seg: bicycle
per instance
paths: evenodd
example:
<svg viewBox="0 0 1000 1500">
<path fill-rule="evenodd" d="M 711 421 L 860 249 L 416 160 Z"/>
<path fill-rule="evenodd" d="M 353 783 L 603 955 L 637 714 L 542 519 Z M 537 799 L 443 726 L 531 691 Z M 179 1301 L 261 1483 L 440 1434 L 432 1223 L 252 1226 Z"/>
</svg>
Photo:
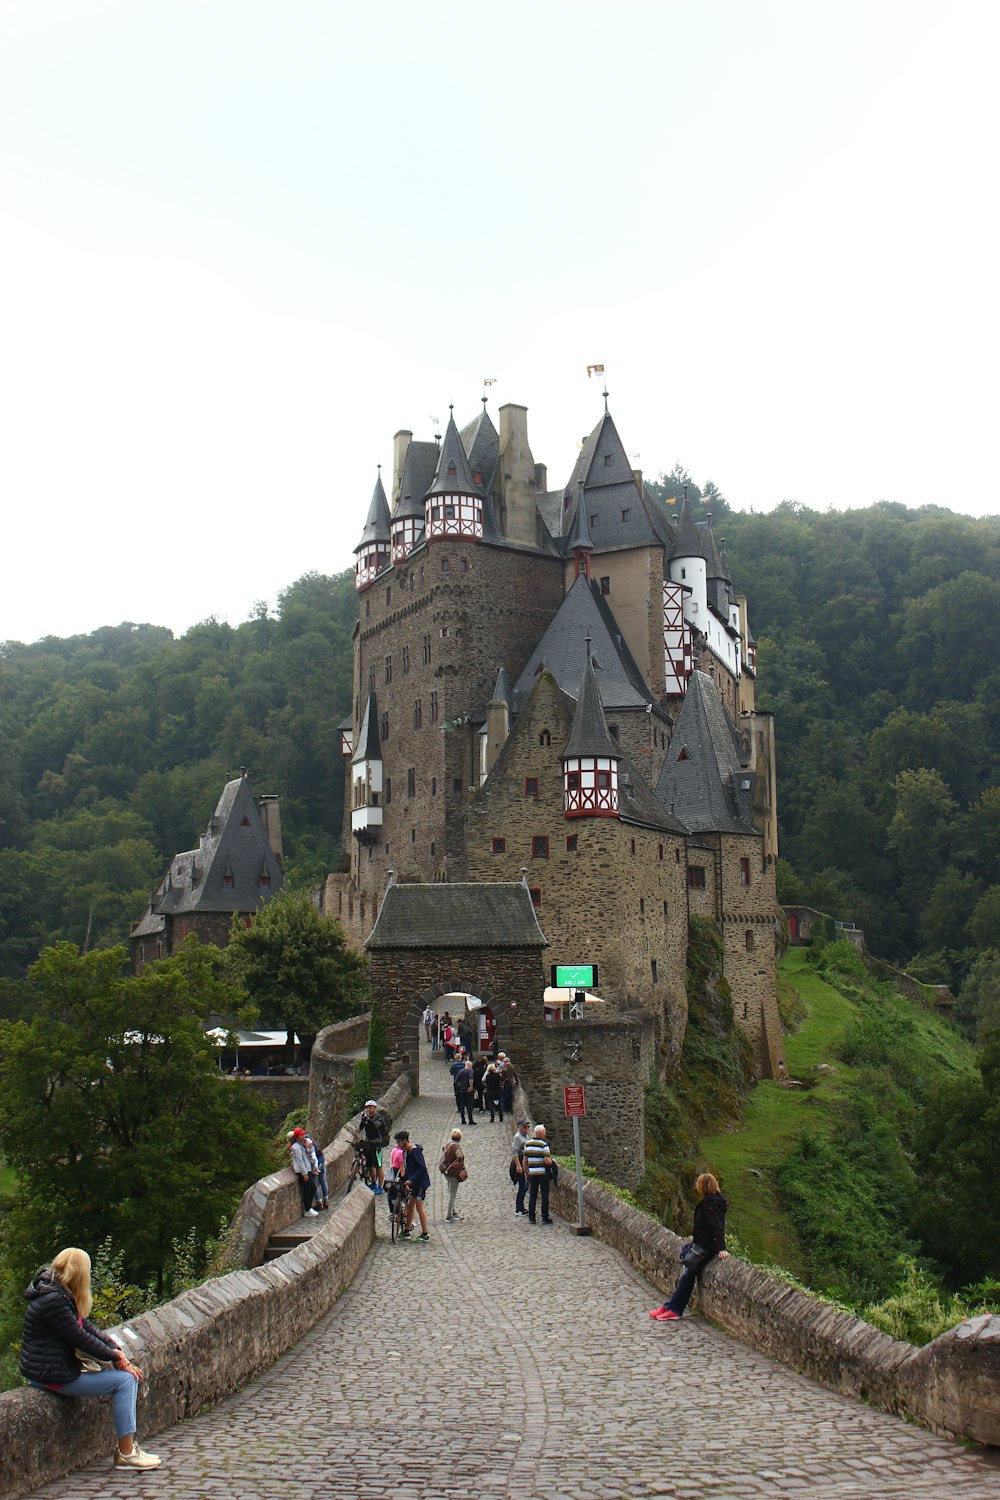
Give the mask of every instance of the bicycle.
<svg viewBox="0 0 1000 1500">
<path fill-rule="evenodd" d="M 405 1226 L 406 1208 L 407 1202 L 410 1192 L 410 1184 L 404 1179 L 400 1179 L 389 1184 L 387 1188 L 388 1203 L 390 1219 L 391 1242 L 395 1243 Z"/>
<path fill-rule="evenodd" d="M 356 1182 L 360 1181 L 370 1189 L 374 1188 L 377 1182 L 376 1172 L 370 1164 L 366 1148 L 369 1144 L 361 1135 L 355 1135 L 353 1145 L 353 1156 L 346 1183 L 345 1193 L 349 1193 Z"/>
</svg>

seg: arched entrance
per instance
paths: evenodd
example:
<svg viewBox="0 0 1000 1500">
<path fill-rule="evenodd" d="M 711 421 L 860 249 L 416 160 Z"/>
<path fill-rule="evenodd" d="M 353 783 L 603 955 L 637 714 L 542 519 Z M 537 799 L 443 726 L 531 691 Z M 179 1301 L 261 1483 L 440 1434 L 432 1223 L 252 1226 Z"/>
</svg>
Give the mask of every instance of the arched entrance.
<svg viewBox="0 0 1000 1500">
<path fill-rule="evenodd" d="M 513 1042 L 513 1028 L 522 1007 L 519 1001 L 502 999 L 482 986 L 474 990 L 459 982 L 442 980 L 411 996 L 410 1005 L 401 1019 L 398 1036 L 400 1059 L 410 1073 L 412 1090 L 416 1095 L 420 1090 L 421 1052 L 427 1057 L 423 1020 L 423 1015 L 428 1007 L 439 1016 L 448 1010 L 455 1019 L 459 1003 L 464 1004 L 464 1018 L 475 1026 L 473 1054 L 511 1049 Z M 470 1008 L 469 1000 L 476 1002 Z"/>
</svg>

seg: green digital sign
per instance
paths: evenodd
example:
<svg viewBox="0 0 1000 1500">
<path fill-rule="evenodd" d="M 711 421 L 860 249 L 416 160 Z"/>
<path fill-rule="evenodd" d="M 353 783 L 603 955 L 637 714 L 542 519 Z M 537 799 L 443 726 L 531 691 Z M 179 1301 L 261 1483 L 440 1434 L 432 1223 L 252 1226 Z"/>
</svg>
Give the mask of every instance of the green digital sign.
<svg viewBox="0 0 1000 1500">
<path fill-rule="evenodd" d="M 598 986 L 598 967 L 594 965 L 551 965 L 551 985 L 555 988 L 578 989 L 592 989 Z"/>
</svg>

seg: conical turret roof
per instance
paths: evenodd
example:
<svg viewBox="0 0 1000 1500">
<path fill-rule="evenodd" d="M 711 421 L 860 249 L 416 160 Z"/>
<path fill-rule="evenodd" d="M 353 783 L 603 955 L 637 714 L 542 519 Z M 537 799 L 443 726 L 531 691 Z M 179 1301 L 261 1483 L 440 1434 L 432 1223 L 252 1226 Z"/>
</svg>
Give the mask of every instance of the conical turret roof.
<svg viewBox="0 0 1000 1500">
<path fill-rule="evenodd" d="M 355 553 L 368 544 L 376 542 L 389 542 L 391 525 L 387 500 L 379 472 L 367 517 L 358 546 L 354 549 Z"/>
<path fill-rule="evenodd" d="M 593 551 L 593 542 L 590 531 L 587 517 L 586 494 L 582 481 L 579 486 L 576 518 L 568 549 L 572 552 L 580 550 Z"/>
<path fill-rule="evenodd" d="M 702 540 L 703 550 L 707 565 L 706 578 L 711 579 L 726 579 L 711 523 L 709 519 L 704 525 L 697 528 Z"/>
<path fill-rule="evenodd" d="M 686 495 L 682 503 L 671 553 L 672 558 L 705 557 L 702 542 L 693 518 L 692 506 Z"/>
<path fill-rule="evenodd" d="M 501 662 L 491 700 L 497 702 L 506 702 L 509 708 L 513 703 L 513 698 L 511 684 L 504 664 Z"/>
<path fill-rule="evenodd" d="M 378 729 L 378 716 L 376 696 L 372 691 L 368 696 L 359 734 L 357 747 L 352 758 L 352 764 L 381 759 L 381 750 Z"/>
<path fill-rule="evenodd" d="M 427 496 L 438 494 L 457 494 L 482 495 L 481 487 L 474 483 L 464 446 L 451 412 L 442 444 L 435 476 L 427 492 Z"/>
<path fill-rule="evenodd" d="M 619 759 L 621 753 L 618 745 L 609 734 L 594 669 L 589 635 L 585 644 L 587 649 L 583 678 L 578 697 L 571 734 L 563 753 L 563 759 L 585 756 L 599 756 Z"/>
</svg>

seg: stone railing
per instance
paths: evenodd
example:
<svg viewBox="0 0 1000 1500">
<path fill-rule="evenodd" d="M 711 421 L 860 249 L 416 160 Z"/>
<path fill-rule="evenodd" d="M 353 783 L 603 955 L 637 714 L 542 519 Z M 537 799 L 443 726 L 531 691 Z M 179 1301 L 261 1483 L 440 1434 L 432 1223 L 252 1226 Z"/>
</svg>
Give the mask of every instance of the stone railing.
<svg viewBox="0 0 1000 1500">
<path fill-rule="evenodd" d="M 146 1376 L 148 1396 L 139 1406 L 140 1438 L 160 1431 L 233 1393 L 271 1364 L 327 1313 L 353 1278 L 374 1238 L 374 1197 L 360 1190 L 343 1199 L 309 1241 L 268 1264 L 261 1264 L 269 1236 L 300 1217 L 299 1187 L 288 1167 L 257 1182 L 244 1195 L 230 1230 L 227 1254 L 238 1269 L 207 1282 L 113 1331 Z M 115 1441 L 109 1401 L 72 1401 L 27 1386 L 0 1394 L 0 1498 L 17 1496 L 106 1454 L 110 1463 Z M 351 1127 L 345 1126 L 325 1153 L 331 1194 L 346 1181 L 353 1149 Z M 390 1116 L 397 1117 L 410 1096 L 408 1075 L 402 1075 L 379 1100 Z"/>
<path fill-rule="evenodd" d="M 235 1214 L 227 1238 L 225 1255 L 227 1263 L 234 1266 L 249 1267 L 260 1265 L 271 1236 L 299 1218 L 301 1214 L 299 1184 L 289 1166 L 255 1182 L 244 1194 Z M 359 1117 L 355 1116 L 340 1129 L 332 1144 L 324 1147 L 328 1184 L 331 1195 L 346 1183 L 353 1153 L 353 1138 Z M 409 1076 L 403 1073 L 380 1098 L 379 1102 L 391 1119 L 396 1118 L 410 1097 Z"/>
<path fill-rule="evenodd" d="M 277 1261 L 211 1280 L 113 1331 L 146 1375 L 148 1397 L 139 1406 L 140 1439 L 164 1429 L 233 1393 L 271 1364 L 326 1314 L 351 1282 L 374 1238 L 374 1197 L 361 1190 L 348 1196 L 314 1237 Z M 75 1401 L 29 1387 L 0 1394 L 0 1496 L 16 1496 L 104 1455 L 110 1465 L 115 1442 L 109 1401 Z"/>
<path fill-rule="evenodd" d="M 825 1386 L 916 1421 L 937 1432 L 990 1445 L 1000 1445 L 1000 1315 L 972 1318 L 921 1348 L 894 1339 L 861 1320 L 788 1285 L 740 1259 L 712 1262 L 705 1270 L 695 1294 L 701 1311 L 723 1330 L 774 1359 L 791 1366 Z M 620 1251 L 651 1284 L 667 1295 L 672 1292 L 680 1276 L 678 1254 L 682 1239 L 592 1180 L 584 1185 L 586 1223 L 601 1239 Z M 567 1220 L 577 1222 L 576 1174 L 565 1171 L 551 1198 L 554 1209 Z"/>
</svg>

